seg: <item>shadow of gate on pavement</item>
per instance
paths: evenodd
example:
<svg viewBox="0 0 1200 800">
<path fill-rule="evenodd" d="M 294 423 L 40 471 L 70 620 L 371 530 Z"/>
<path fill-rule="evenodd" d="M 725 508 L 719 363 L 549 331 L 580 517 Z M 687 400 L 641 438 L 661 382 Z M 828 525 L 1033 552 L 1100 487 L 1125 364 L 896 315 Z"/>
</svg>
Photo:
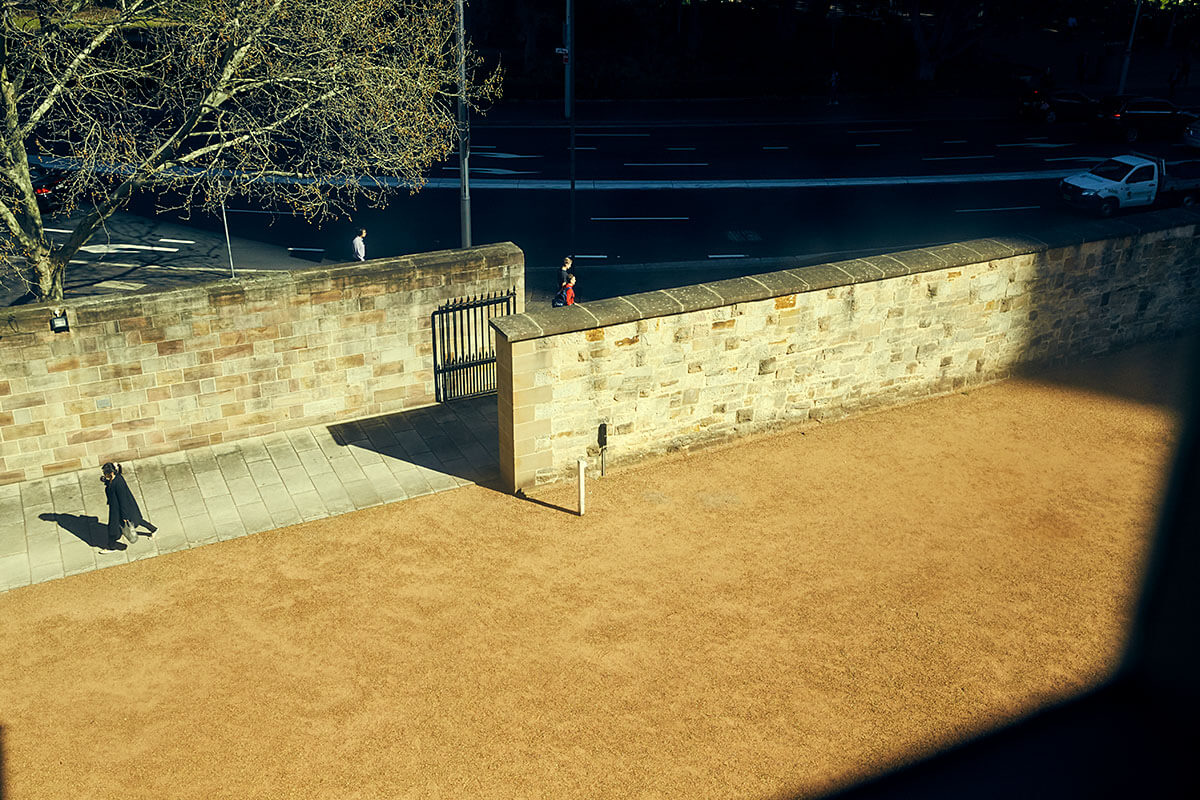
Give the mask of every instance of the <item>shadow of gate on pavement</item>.
<svg viewBox="0 0 1200 800">
<path fill-rule="evenodd" d="M 499 463 L 496 396 L 490 395 L 331 425 L 327 427 L 335 442 L 344 447 L 357 447 L 499 491 L 501 487 Z"/>
</svg>

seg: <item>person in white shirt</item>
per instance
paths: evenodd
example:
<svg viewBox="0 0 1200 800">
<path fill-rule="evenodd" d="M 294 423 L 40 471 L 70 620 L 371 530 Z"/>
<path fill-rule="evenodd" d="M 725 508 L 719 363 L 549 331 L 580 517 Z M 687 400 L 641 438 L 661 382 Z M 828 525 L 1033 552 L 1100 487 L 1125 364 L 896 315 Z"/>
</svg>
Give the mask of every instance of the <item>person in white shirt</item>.
<svg viewBox="0 0 1200 800">
<path fill-rule="evenodd" d="M 352 241 L 354 259 L 360 261 L 365 261 L 365 244 L 364 240 L 367 233 L 366 228 L 359 230 L 358 234 Z"/>
</svg>

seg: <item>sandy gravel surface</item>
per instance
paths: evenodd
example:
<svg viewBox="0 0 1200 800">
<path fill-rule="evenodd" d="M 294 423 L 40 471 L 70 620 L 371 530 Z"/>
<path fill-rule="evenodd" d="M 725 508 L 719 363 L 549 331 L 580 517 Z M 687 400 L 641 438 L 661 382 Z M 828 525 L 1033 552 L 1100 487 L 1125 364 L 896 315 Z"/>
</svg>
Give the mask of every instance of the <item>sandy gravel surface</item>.
<svg viewBox="0 0 1200 800">
<path fill-rule="evenodd" d="M 1180 345 L 1155 345 L 1049 375 L 1034 376 L 854 420 L 774 434 L 625 468 L 591 483 L 586 517 L 573 516 L 574 487 L 552 487 L 526 501 L 475 486 L 0 594 L 0 702 L 6 798 L 470 797 L 770 797 L 829 789 L 1093 684 L 1111 671 L 1120 653 L 1175 435 Z"/>
</svg>

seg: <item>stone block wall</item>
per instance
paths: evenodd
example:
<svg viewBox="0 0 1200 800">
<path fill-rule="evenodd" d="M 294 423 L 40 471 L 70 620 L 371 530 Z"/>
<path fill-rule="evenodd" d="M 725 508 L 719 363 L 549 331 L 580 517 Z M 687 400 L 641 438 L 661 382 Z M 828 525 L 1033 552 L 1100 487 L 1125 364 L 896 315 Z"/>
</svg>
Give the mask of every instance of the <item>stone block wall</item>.
<svg viewBox="0 0 1200 800">
<path fill-rule="evenodd" d="M 523 309 L 525 263 L 520 249 L 510 243 L 368 261 L 341 266 L 264 274 L 160 293 L 70 299 L 61 304 L 18 307 L 0 312 L 0 485 L 48 475 L 289 429 L 397 411 L 434 402 L 431 313 L 441 303 L 452 298 L 513 289 Z M 66 333 L 50 333 L 48 322 L 54 308 L 66 308 L 71 330 Z"/>
<path fill-rule="evenodd" d="M 501 469 L 510 491 L 567 476 L 580 456 L 597 456 L 599 425 L 607 425 L 608 459 L 615 463 L 795 421 L 826 420 L 1006 378 L 1020 364 L 1105 352 L 1115 346 L 1170 334 L 1200 325 L 1200 215 L 1183 210 L 1073 226 L 1043 240 L 1021 237 L 981 240 L 771 273 L 505 317 L 492 322 L 497 331 Z"/>
</svg>

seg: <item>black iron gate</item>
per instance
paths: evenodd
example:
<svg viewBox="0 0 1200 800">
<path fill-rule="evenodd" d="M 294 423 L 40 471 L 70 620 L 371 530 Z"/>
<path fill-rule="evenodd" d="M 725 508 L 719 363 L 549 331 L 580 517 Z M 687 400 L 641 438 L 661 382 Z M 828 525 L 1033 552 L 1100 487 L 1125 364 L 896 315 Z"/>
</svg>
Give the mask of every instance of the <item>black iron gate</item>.
<svg viewBox="0 0 1200 800">
<path fill-rule="evenodd" d="M 505 293 L 500 292 L 448 301 L 432 313 L 432 323 L 435 390 L 436 399 L 440 402 L 476 397 L 496 392 L 494 333 L 489 324 L 490 319 L 516 312 L 515 289 Z"/>
</svg>

